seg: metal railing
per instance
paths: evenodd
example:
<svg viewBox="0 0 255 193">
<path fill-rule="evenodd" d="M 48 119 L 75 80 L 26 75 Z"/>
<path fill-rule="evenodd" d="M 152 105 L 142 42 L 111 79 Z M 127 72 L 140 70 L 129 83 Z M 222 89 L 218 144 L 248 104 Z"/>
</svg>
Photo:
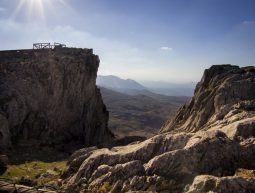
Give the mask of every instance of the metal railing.
<svg viewBox="0 0 255 193">
<path fill-rule="evenodd" d="M 53 45 L 50 43 L 34 43 L 33 45 L 33 49 L 54 49 L 56 47 L 66 47 L 66 45 L 64 44 L 58 43 L 54 43 Z"/>
</svg>

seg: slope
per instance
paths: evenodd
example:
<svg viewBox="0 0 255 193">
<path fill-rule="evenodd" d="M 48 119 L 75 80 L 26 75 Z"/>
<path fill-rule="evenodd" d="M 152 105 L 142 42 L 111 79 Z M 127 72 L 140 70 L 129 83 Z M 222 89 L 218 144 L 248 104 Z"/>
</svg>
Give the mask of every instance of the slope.
<svg viewBox="0 0 255 193">
<path fill-rule="evenodd" d="M 118 137 L 133 136 L 140 136 L 149 137 L 154 135 L 158 133 L 159 129 L 169 116 L 173 115 L 179 107 L 185 103 L 189 99 L 186 97 L 171 97 L 160 95 L 155 94 L 151 94 L 151 96 L 139 95 L 133 95 L 133 96 L 117 92 L 106 88 L 100 87 L 104 103 L 105 103 L 109 112 L 109 127 Z"/>
</svg>

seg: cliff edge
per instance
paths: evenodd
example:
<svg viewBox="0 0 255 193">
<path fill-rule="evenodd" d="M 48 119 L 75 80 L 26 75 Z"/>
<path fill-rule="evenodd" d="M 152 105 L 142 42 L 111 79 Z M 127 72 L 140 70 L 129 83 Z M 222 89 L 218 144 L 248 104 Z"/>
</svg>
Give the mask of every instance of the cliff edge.
<svg viewBox="0 0 255 193">
<path fill-rule="evenodd" d="M 92 49 L 60 48 L 57 47 L 53 49 L 25 50 L 0 51 L 0 150 L 5 151 L 14 145 L 18 145 L 22 141 L 35 141 L 35 143 L 54 145 L 55 144 L 66 144 L 74 142 L 86 145 L 93 145 L 104 142 L 111 139 L 112 134 L 108 129 L 108 111 L 103 103 L 99 89 L 96 86 L 96 78 L 99 65 L 99 59 L 97 55 L 94 55 Z"/>
</svg>

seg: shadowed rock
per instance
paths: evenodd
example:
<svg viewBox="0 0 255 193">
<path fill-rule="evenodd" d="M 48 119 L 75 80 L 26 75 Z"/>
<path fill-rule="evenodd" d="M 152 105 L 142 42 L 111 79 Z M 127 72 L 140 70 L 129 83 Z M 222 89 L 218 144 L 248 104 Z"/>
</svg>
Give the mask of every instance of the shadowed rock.
<svg viewBox="0 0 255 193">
<path fill-rule="evenodd" d="M 59 48 L 54 49 L 32 50 L 0 51 L 0 146 L 1 150 L 5 150 L 15 144 L 19 144 L 19 141 L 26 141 L 37 140 L 42 144 L 67 144 L 72 142 L 76 142 L 86 145 L 91 145 L 101 143 L 111 139 L 111 134 L 107 127 L 108 117 L 108 111 L 103 103 L 99 89 L 95 85 L 97 72 L 99 64 L 99 57 L 93 54 L 91 49 Z"/>
</svg>

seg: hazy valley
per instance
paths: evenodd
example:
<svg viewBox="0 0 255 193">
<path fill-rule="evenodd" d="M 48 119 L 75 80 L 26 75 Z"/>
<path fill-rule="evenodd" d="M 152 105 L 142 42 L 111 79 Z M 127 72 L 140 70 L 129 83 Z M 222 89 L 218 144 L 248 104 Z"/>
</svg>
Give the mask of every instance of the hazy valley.
<svg viewBox="0 0 255 193">
<path fill-rule="evenodd" d="M 130 95 L 119 93 L 102 87 L 100 88 L 102 95 L 103 99 L 108 109 L 110 114 L 109 121 L 109 127 L 116 135 L 120 137 L 129 136 L 139 136 L 150 137 L 158 133 L 160 128 L 169 116 L 173 116 L 177 109 L 186 102 L 187 102 L 188 98 L 184 97 L 171 97 L 159 95 L 152 96 L 140 95 Z"/>
<path fill-rule="evenodd" d="M 97 81 L 102 95 L 103 100 L 109 112 L 109 127 L 114 133 L 116 137 L 135 136 L 150 137 L 157 134 L 164 123 L 169 117 L 174 115 L 178 108 L 188 101 L 190 97 L 178 96 L 168 96 L 164 95 L 156 94 L 150 91 L 145 87 L 133 80 L 127 80 L 121 79 L 115 76 L 99 76 L 99 81 Z"/>
</svg>

